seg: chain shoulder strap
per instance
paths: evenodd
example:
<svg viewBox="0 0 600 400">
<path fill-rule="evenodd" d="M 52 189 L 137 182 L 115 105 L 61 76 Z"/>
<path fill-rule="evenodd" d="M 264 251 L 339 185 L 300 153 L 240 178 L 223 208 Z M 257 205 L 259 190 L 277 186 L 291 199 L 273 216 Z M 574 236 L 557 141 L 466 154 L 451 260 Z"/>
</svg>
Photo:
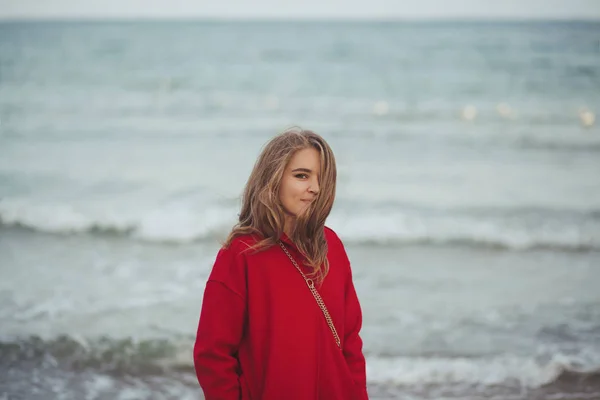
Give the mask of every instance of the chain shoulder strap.
<svg viewBox="0 0 600 400">
<path fill-rule="evenodd" d="M 283 243 L 279 241 L 279 245 L 288 257 L 294 266 L 302 276 L 321 310 L 332 333 L 337 346 L 341 349 L 341 342 L 331 317 L 327 309 L 323 300 L 317 290 L 315 286 L 314 281 L 306 276 L 296 262 Z"/>
</svg>

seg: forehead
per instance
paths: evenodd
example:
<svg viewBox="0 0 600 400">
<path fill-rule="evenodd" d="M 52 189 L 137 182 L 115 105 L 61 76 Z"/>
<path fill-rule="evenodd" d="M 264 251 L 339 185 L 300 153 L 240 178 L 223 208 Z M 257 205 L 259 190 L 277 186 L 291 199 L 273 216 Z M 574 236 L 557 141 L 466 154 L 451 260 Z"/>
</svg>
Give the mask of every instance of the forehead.
<svg viewBox="0 0 600 400">
<path fill-rule="evenodd" d="M 320 167 L 320 155 L 317 149 L 310 147 L 312 148 L 307 148 L 297 151 L 292 157 L 287 168 L 291 169 L 300 168 L 305 168 L 310 169 L 314 171 L 318 171 Z"/>
</svg>

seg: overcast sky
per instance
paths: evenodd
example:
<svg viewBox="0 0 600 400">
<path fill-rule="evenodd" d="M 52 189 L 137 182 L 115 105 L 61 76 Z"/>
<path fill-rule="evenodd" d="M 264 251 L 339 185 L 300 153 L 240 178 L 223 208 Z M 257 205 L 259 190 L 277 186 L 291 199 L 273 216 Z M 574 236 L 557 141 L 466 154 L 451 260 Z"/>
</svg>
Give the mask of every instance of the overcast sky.
<svg viewBox="0 0 600 400">
<path fill-rule="evenodd" d="M 0 18 L 69 18 L 78 17 L 93 18 L 116 17 L 174 17 L 265 18 L 376 18 L 450 18 L 454 17 L 473 18 L 543 18 L 564 19 L 583 18 L 600 20 L 600 0 L 43 0 L 0 0 Z"/>
</svg>

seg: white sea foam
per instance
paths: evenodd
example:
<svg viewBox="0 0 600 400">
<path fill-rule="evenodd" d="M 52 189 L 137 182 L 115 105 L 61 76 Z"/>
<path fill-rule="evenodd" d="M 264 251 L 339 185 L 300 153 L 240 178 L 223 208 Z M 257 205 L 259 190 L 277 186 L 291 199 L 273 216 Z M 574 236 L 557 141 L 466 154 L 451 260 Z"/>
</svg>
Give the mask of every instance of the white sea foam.
<svg viewBox="0 0 600 400">
<path fill-rule="evenodd" d="M 383 210 L 357 213 L 334 212 L 327 222 L 347 243 L 388 244 L 419 243 L 430 244 L 464 244 L 476 246 L 490 246 L 520 250 L 540 247 L 577 250 L 581 249 L 600 248 L 600 220 L 579 215 L 572 218 L 535 218 L 494 215 L 471 214 L 463 212 L 446 212 L 442 213 L 421 211 L 393 212 Z M 239 210 L 234 206 L 213 204 L 205 208 L 195 208 L 185 204 L 169 205 L 147 210 L 141 209 L 115 212 L 77 209 L 69 204 L 37 204 L 29 202 L 6 202 L 0 202 L 0 218 L 3 226 L 19 226 L 42 232 L 61 234 L 71 234 L 97 232 L 121 235 L 145 241 L 156 242 L 184 243 L 224 236 L 235 222 L 235 216 Z"/>
<path fill-rule="evenodd" d="M 547 362 L 540 362 L 532 357 L 521 357 L 514 355 L 506 355 L 493 358 L 434 358 L 418 357 L 392 358 L 368 358 L 367 363 L 367 373 L 369 381 L 397 385 L 411 385 L 452 384 L 508 385 L 535 388 L 552 382 L 558 379 L 563 372 L 568 371 L 582 374 L 598 372 L 600 364 L 583 367 L 574 367 L 580 362 L 577 358 L 560 354 L 554 354 Z"/>
</svg>

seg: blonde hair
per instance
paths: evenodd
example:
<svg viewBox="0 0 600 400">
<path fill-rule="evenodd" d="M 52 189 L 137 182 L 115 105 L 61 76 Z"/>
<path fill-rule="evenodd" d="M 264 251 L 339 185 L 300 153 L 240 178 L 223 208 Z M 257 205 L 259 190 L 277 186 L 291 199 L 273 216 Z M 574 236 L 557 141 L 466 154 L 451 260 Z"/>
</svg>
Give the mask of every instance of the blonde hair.
<svg viewBox="0 0 600 400">
<path fill-rule="evenodd" d="M 319 183 L 320 189 L 315 199 L 304 213 L 297 215 L 293 229 L 290 233 L 290 238 L 307 261 L 307 265 L 312 268 L 311 277 L 321 283 L 327 274 L 329 267 L 327 259 L 327 244 L 324 233 L 325 222 L 331 211 L 335 197 L 337 172 L 334 154 L 325 140 L 313 131 L 298 129 L 290 129 L 276 136 L 266 144 L 256 162 L 245 187 L 242 197 L 242 204 L 238 222 L 233 228 L 224 244 L 226 248 L 236 237 L 248 234 L 258 235 L 261 239 L 251 248 L 259 250 L 276 245 L 283 233 L 285 220 L 285 211 L 279 199 L 279 189 L 285 169 L 293 156 L 297 151 L 308 148 L 315 148 L 320 154 L 320 172 Z"/>
</svg>

